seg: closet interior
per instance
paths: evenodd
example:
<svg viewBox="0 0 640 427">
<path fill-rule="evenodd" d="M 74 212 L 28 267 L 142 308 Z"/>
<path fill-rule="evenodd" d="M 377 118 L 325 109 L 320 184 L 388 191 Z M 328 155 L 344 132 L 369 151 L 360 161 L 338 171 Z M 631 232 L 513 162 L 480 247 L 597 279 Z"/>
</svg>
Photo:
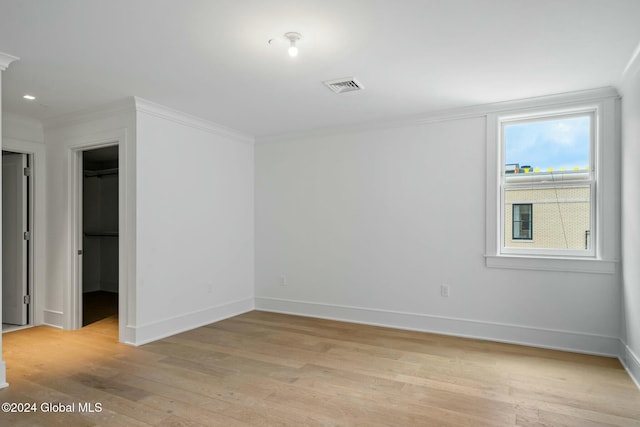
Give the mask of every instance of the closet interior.
<svg viewBox="0 0 640 427">
<path fill-rule="evenodd" d="M 83 243 L 82 254 L 83 326 L 111 316 L 118 316 L 119 258 L 118 159 L 118 146 L 83 151 Z"/>
</svg>

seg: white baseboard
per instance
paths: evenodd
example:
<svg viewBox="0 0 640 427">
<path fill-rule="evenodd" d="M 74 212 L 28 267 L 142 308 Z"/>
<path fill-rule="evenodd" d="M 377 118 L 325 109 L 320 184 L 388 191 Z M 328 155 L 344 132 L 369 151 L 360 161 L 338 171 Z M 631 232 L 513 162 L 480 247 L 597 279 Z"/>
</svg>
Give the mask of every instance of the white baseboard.
<svg viewBox="0 0 640 427">
<path fill-rule="evenodd" d="M 623 365 L 636 386 L 640 389 L 640 359 L 631 349 L 624 341 L 620 340 L 620 360 Z"/>
<path fill-rule="evenodd" d="M 531 327 L 440 316 L 376 309 L 261 297 L 255 297 L 255 310 L 284 313 L 395 328 L 494 341 L 567 351 L 612 357 L 619 357 L 619 338 L 576 332 Z"/>
<path fill-rule="evenodd" d="M 61 329 L 65 328 L 64 327 L 64 316 L 63 312 L 45 309 L 43 312 L 43 324 L 49 326 Z"/>
<path fill-rule="evenodd" d="M 212 323 L 254 310 L 254 298 L 247 298 L 239 300 L 174 317 L 168 318 L 138 326 L 127 326 L 125 329 L 125 343 L 130 345 L 137 346 L 141 345 Z"/>
</svg>

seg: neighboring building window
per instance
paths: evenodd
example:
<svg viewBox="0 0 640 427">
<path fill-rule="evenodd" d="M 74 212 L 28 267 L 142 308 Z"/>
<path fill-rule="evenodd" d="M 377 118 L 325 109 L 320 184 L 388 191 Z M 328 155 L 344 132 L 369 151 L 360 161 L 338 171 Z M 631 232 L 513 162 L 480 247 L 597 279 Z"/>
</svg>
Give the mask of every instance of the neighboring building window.
<svg viewBox="0 0 640 427">
<path fill-rule="evenodd" d="M 501 162 L 500 184 L 501 192 L 501 229 L 502 253 L 519 254 L 590 256 L 595 253 L 592 246 L 595 206 L 595 176 L 593 157 L 595 141 L 595 110 L 590 110 L 512 118 L 500 118 Z"/>
<path fill-rule="evenodd" d="M 532 240 L 532 204 L 512 204 L 512 238 L 518 240 Z"/>
</svg>

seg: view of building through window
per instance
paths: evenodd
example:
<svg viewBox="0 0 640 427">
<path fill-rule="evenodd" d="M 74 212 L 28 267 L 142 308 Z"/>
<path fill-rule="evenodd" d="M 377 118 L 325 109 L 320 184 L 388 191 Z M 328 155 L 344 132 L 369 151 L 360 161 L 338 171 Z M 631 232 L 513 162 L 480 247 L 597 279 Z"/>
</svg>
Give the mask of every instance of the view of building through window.
<svg viewBox="0 0 640 427">
<path fill-rule="evenodd" d="M 592 113 L 576 115 L 553 116 L 516 121 L 506 121 L 502 123 L 504 166 L 502 175 L 503 229 L 503 248 L 518 248 L 560 250 L 589 250 L 591 246 L 592 208 L 592 190 L 593 186 L 591 166 L 592 138 Z"/>
</svg>

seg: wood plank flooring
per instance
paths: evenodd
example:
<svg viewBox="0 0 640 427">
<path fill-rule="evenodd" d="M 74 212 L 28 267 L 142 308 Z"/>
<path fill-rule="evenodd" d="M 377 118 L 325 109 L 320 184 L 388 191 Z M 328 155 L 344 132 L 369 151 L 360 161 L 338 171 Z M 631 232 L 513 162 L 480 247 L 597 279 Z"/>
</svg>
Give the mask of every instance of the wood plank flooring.
<svg viewBox="0 0 640 427">
<path fill-rule="evenodd" d="M 255 311 L 136 348 L 117 343 L 117 320 L 114 316 L 76 331 L 62 331 L 42 326 L 3 335 L 4 358 L 10 387 L 0 391 L 0 402 L 35 403 L 36 413 L 0 413 L 0 426 L 154 426 L 163 427 L 226 426 L 580 426 L 640 426 L 640 393 L 617 360 L 527 347 Z M 42 412 L 56 404 L 73 405 L 73 412 Z"/>
</svg>

